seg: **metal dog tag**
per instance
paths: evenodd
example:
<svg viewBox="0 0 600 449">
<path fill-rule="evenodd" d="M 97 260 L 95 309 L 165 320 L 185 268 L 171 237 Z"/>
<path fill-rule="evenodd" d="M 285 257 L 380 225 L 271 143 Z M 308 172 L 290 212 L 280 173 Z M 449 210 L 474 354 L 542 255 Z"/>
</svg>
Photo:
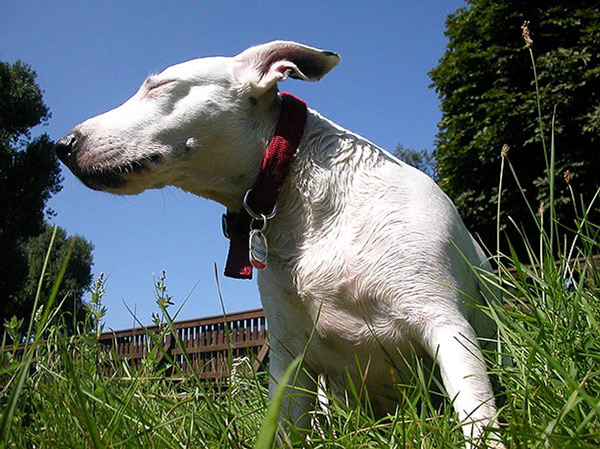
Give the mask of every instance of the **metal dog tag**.
<svg viewBox="0 0 600 449">
<path fill-rule="evenodd" d="M 267 264 L 268 251 L 268 247 L 266 238 L 261 230 L 255 229 L 251 231 L 249 237 L 249 259 L 252 266 L 258 270 L 262 270 L 266 268 Z"/>
</svg>

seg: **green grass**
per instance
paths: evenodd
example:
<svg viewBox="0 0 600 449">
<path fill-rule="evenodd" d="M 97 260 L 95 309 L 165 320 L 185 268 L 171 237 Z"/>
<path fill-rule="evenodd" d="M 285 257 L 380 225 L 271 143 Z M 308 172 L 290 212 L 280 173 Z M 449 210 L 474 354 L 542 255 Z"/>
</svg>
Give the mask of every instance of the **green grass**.
<svg viewBox="0 0 600 449">
<path fill-rule="evenodd" d="M 266 388 L 250 370 L 235 368 L 228 390 L 215 388 L 191 375 L 176 380 L 162 375 L 166 367 L 157 363 L 158 353 L 150 351 L 139 371 L 132 371 L 127 364 L 113 361 L 98 348 L 99 329 L 68 336 L 50 306 L 48 311 L 35 316 L 30 326 L 32 339 L 21 362 L 10 359 L 11 345 L 3 342 L 2 377 L 0 431 L 0 448 L 11 448 L 270 448 L 276 432 L 277 400 L 269 407 Z M 502 439 L 512 447 L 543 448 L 597 448 L 600 443 L 600 268 L 589 263 L 571 265 L 566 256 L 556 265 L 547 257 L 540 267 L 533 268 L 502 255 L 499 275 L 486 276 L 488 281 L 502 288 L 505 301 L 514 305 L 508 309 L 500 306 L 487 311 L 498 322 L 501 339 L 500 353 L 491 355 L 490 371 L 496 379 L 502 393 L 499 397 Z M 320 425 L 308 430 L 306 437 L 295 429 L 275 442 L 275 447 L 348 448 L 418 448 L 459 447 L 463 444 L 460 425 L 447 400 L 441 408 L 428 392 L 434 380 L 418 367 L 415 371 L 415 384 L 398 387 L 399 409 L 393 417 L 378 421 L 370 417 L 368 408 L 350 409 L 333 400 L 327 412 L 314 410 Z M 570 255 L 585 258 L 598 254 L 599 228 L 582 220 L 579 229 L 558 234 L 567 236 L 579 243 Z M 162 332 L 169 332 L 170 317 L 167 308 L 172 298 L 165 298 L 164 276 L 158 282 L 158 309 L 167 325 Z M 104 285 L 98 282 L 90 317 L 99 318 Z M 115 374 L 107 377 L 99 368 L 103 364 L 113 364 Z M 245 360 L 231 360 L 234 364 L 244 366 Z"/>
</svg>

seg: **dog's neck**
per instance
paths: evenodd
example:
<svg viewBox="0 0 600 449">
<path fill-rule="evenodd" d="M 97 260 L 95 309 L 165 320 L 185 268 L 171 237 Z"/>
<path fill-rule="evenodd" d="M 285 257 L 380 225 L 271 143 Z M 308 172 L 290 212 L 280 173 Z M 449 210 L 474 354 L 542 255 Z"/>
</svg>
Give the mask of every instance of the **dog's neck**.
<svg viewBox="0 0 600 449">
<path fill-rule="evenodd" d="M 268 221 L 265 231 L 269 249 L 269 265 L 274 265 L 295 259 L 307 239 L 326 231 L 322 225 L 339 213 L 352 188 L 354 172 L 367 172 L 369 167 L 381 164 L 384 158 L 383 153 L 379 148 L 361 137 L 348 131 L 325 118 L 315 111 L 309 108 L 303 134 L 294 159 L 277 200 L 277 214 Z M 247 247 L 249 224 L 245 228 L 246 236 L 242 238 L 240 257 L 245 257 L 248 251 Z M 233 277 L 248 278 L 248 274 Z M 268 213 L 272 209 L 268 206 L 264 213 Z M 361 164 L 362 170 L 356 169 Z M 237 210 L 244 209 L 240 206 Z M 234 246 L 240 247 L 239 243 Z"/>
<path fill-rule="evenodd" d="M 267 235 L 269 243 L 269 257 L 285 260 L 292 258 L 301 250 L 304 242 L 321 232 L 328 232 L 324 228 L 334 215 L 339 215 L 348 196 L 353 189 L 355 173 L 367 173 L 371 169 L 384 163 L 388 157 L 384 151 L 365 139 L 341 127 L 313 110 L 309 109 L 303 138 L 295 159 L 278 200 L 278 212 L 267 228 Z"/>
</svg>

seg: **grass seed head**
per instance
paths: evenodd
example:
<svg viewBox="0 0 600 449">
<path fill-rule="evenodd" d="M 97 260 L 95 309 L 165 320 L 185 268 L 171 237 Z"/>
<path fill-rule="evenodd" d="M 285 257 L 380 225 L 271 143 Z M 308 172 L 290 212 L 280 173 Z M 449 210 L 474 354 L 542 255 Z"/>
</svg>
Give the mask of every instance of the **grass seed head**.
<svg viewBox="0 0 600 449">
<path fill-rule="evenodd" d="M 542 201 L 540 204 L 539 211 L 540 215 L 544 215 L 545 209 L 546 211 L 546 206 L 545 202 Z"/>
<path fill-rule="evenodd" d="M 526 48 L 530 48 L 533 46 L 533 42 L 529 28 L 529 21 L 525 21 L 521 27 L 522 31 L 522 35 L 525 42 L 525 46 Z"/>
</svg>

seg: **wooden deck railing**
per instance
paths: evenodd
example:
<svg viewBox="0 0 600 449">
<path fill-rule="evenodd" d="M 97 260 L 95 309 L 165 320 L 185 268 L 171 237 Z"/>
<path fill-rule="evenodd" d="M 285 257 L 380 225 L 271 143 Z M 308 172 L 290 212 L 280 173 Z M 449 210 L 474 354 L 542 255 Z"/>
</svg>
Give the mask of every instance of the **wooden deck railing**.
<svg viewBox="0 0 600 449">
<path fill-rule="evenodd" d="M 181 343 L 177 343 L 172 333 L 168 332 L 157 342 L 161 330 L 157 326 L 153 326 L 106 332 L 100 336 L 100 344 L 108 350 L 111 356 L 128 362 L 133 369 L 139 369 L 143 358 L 159 343 L 162 347 L 158 353 L 158 358 L 174 362 L 178 369 L 172 368 L 172 374 L 176 375 L 180 370 L 189 375 L 193 370 L 203 379 L 219 379 L 227 376 L 229 351 L 232 357 L 248 357 L 256 370 L 265 361 L 268 351 L 265 316 L 262 308 L 230 314 L 175 322 L 173 331 L 177 336 Z"/>
<path fill-rule="evenodd" d="M 100 350 L 104 354 L 98 360 L 126 363 L 131 369 L 136 371 L 141 368 L 143 359 L 152 351 L 156 350 L 159 366 L 162 361 L 171 363 L 163 374 L 177 376 L 183 372 L 190 375 L 193 371 L 202 379 L 224 380 L 229 374 L 229 358 L 247 357 L 256 371 L 266 362 L 268 353 L 267 333 L 265 316 L 262 308 L 229 314 L 174 322 L 172 331 L 161 332 L 160 326 L 151 326 L 105 332 L 99 338 Z M 6 348 L 11 357 L 0 357 L 0 368 L 11 359 L 17 362 L 22 360 L 26 344 L 21 344 L 16 347 Z M 103 371 L 108 375 L 114 374 L 116 364 L 100 362 Z M 78 357 L 77 349 L 73 351 L 73 357 Z M 7 379 L 0 378 L 0 384 Z M 35 369 L 35 359 L 31 368 Z M 157 344 L 163 348 L 156 348 Z"/>
</svg>

